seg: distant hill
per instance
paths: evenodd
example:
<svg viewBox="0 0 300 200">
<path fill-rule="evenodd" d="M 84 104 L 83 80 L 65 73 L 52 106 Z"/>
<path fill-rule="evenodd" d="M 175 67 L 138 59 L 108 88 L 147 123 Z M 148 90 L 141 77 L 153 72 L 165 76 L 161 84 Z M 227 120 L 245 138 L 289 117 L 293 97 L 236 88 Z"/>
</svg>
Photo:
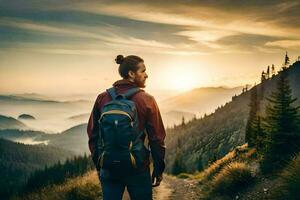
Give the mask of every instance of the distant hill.
<svg viewBox="0 0 300 200">
<path fill-rule="evenodd" d="M 173 110 L 166 113 L 162 113 L 162 117 L 164 122 L 164 124 L 167 128 L 168 126 L 171 127 L 175 124 L 177 125 L 182 123 L 182 119 L 184 118 L 185 122 L 192 120 L 195 116 L 195 114 L 189 112 L 185 112 L 174 110 Z"/>
<path fill-rule="evenodd" d="M 2 102 L 6 102 L 8 101 L 12 103 L 22 102 L 25 103 L 59 103 L 58 101 L 48 100 L 36 98 L 31 98 L 22 96 L 10 95 L 0 95 L 0 101 Z"/>
<path fill-rule="evenodd" d="M 54 134 L 48 134 L 44 132 L 40 131 L 32 131 L 28 130 L 26 131 L 18 130 L 12 129 L 14 130 L 0 130 L 0 137 L 5 139 L 17 142 L 22 142 L 28 144 L 38 144 L 40 143 L 47 144 L 50 146 L 56 146 L 68 150 L 75 152 L 77 154 L 89 153 L 88 146 L 88 137 L 86 132 L 87 124 L 80 124 L 64 131 L 60 133 Z"/>
<path fill-rule="evenodd" d="M 35 117 L 31 116 L 33 115 L 26 114 L 22 114 L 18 116 L 18 119 L 33 120 L 35 120 Z"/>
<path fill-rule="evenodd" d="M 47 100 L 51 99 L 51 97 L 37 93 L 24 93 L 20 94 L 14 94 L 13 96 L 25 98 L 29 99 L 42 100 Z"/>
<path fill-rule="evenodd" d="M 248 119 L 249 107 L 250 91 L 249 91 L 239 95 L 229 102 L 222 106 L 217 107 L 214 113 L 200 119 L 194 120 L 184 126 L 178 126 L 173 129 L 168 129 L 166 142 L 167 150 L 166 156 L 167 170 L 170 172 L 175 159 L 176 152 L 180 152 L 177 157 L 184 160 L 186 167 L 185 171 L 192 172 L 206 167 L 208 163 L 225 155 L 235 147 L 244 143 L 245 141 L 245 127 Z M 300 60 L 289 67 L 288 71 L 291 88 L 292 88 L 293 96 L 298 98 L 296 104 L 300 105 Z M 261 106 L 263 112 L 266 104 L 266 98 L 275 90 L 277 81 L 280 76 L 277 75 L 269 79 L 258 85 L 258 96 L 262 98 Z"/>
<path fill-rule="evenodd" d="M 5 140 L 10 140 L 16 142 L 18 142 L 26 144 L 37 144 L 42 143 L 47 144 L 48 142 L 48 134 L 44 133 L 46 132 L 38 131 L 27 130 L 11 129 L 6 129 L 4 130 L 0 130 L 0 138 L 7 139 Z"/>
<path fill-rule="evenodd" d="M 6 199 L 5 197 L 10 194 L 17 190 L 24 184 L 30 173 L 37 169 L 41 169 L 47 165 L 51 165 L 59 161 L 63 161 L 69 157 L 71 157 L 74 155 L 72 152 L 64 150 L 60 148 L 47 146 L 43 145 L 26 145 L 9 141 L 8 140 L 0 139 L 0 177 L 0 194 L 1 198 Z"/>
<path fill-rule="evenodd" d="M 89 153 L 88 146 L 88 137 L 86 132 L 87 128 L 87 124 L 85 123 L 86 124 L 81 124 L 71 128 L 59 134 L 51 135 L 50 142 L 49 140 L 49 145 L 52 145 L 61 147 L 75 152 L 81 154 L 85 152 Z"/>
<path fill-rule="evenodd" d="M 18 120 L 12 117 L 4 116 L 5 115 L 0 115 L 0 129 L 28 129 L 28 128 L 25 124 Z"/>
<path fill-rule="evenodd" d="M 93 102 L 84 100 L 68 101 L 59 101 L 43 99 L 32 98 L 20 96 L 10 95 L 0 95 L 0 113 L 3 115 L 16 117 L 22 114 L 32 114 L 37 120 L 27 120 L 25 124 L 33 129 L 38 130 L 42 130 L 48 132 L 60 132 L 68 128 L 87 121 L 81 120 L 72 120 L 66 119 L 73 115 L 77 115 L 83 113 L 88 113 L 92 110 Z"/>
<path fill-rule="evenodd" d="M 231 100 L 232 96 L 236 94 L 240 94 L 242 90 L 242 87 L 229 88 L 221 87 L 205 87 L 203 88 L 198 88 L 178 95 L 174 97 L 169 98 L 161 102 L 160 103 L 160 107 L 164 113 L 173 110 L 194 113 L 199 115 L 203 115 L 205 113 L 209 113 L 213 112 L 215 108 Z"/>
<path fill-rule="evenodd" d="M 70 120 L 74 120 L 75 121 L 79 120 L 80 121 L 84 121 L 82 120 L 88 121 L 90 114 L 91 113 L 83 113 L 85 114 L 74 115 L 68 118 Z"/>
<path fill-rule="evenodd" d="M 63 101 L 49 100 L 50 99 L 32 97 L 27 95 L 24 96 L 20 95 L 0 95 L 0 102 L 5 103 L 36 103 L 43 104 L 47 103 L 56 104 L 69 104 L 86 103 L 91 101 L 85 100 L 67 101 Z"/>
</svg>

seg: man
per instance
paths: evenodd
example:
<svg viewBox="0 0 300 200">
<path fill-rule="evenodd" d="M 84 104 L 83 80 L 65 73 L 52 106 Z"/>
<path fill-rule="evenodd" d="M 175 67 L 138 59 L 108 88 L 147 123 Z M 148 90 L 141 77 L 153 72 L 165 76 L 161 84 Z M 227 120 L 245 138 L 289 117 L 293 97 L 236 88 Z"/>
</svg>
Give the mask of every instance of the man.
<svg viewBox="0 0 300 200">
<path fill-rule="evenodd" d="M 130 97 L 130 100 L 134 102 L 136 108 L 138 120 L 138 128 L 140 132 L 146 132 L 139 137 L 143 141 L 148 138 L 150 148 L 153 161 L 153 172 L 151 178 L 149 166 L 149 155 L 143 162 L 142 167 L 136 169 L 135 173 L 116 178 L 112 172 L 108 169 L 101 169 L 101 165 L 99 159 L 101 160 L 97 146 L 99 139 L 99 126 L 98 121 L 101 116 L 103 107 L 108 103 L 112 101 L 112 96 L 107 91 L 100 94 L 96 100 L 89 120 L 87 129 L 89 140 L 89 146 L 92 156 L 93 161 L 98 171 L 99 176 L 102 188 L 103 196 L 104 200 L 121 200 L 126 186 L 132 200 L 145 200 L 152 199 L 152 187 L 159 186 L 162 179 L 165 166 L 164 160 L 165 152 L 165 147 L 164 140 L 166 135 L 159 109 L 154 98 L 141 89 Z M 123 79 L 115 82 L 113 88 L 117 94 L 126 94 L 127 91 L 133 88 L 145 88 L 145 82 L 148 77 L 143 59 L 137 56 L 131 55 L 124 58 L 122 55 L 118 55 L 115 60 L 118 65 L 119 63 L 119 73 Z"/>
</svg>

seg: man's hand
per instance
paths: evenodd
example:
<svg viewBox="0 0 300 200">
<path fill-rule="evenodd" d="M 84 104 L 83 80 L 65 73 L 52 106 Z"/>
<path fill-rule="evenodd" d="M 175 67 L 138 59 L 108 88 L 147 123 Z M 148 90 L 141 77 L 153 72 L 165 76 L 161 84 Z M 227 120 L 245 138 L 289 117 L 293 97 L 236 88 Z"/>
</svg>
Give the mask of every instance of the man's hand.
<svg viewBox="0 0 300 200">
<path fill-rule="evenodd" d="M 98 154 L 99 153 L 94 153 L 92 156 L 92 158 L 94 165 L 98 172 L 100 169 L 99 161 Z"/>
<path fill-rule="evenodd" d="M 161 174 L 157 174 L 153 172 L 152 175 L 152 187 L 156 187 L 160 185 L 161 181 L 163 180 L 163 175 Z"/>
</svg>

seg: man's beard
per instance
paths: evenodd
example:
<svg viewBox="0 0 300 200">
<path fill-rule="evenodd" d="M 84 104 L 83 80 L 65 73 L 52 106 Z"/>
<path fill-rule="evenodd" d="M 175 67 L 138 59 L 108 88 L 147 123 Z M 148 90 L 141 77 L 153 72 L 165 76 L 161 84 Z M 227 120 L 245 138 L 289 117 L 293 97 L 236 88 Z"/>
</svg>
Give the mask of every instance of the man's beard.
<svg viewBox="0 0 300 200">
<path fill-rule="evenodd" d="M 137 86 L 141 88 L 145 88 L 146 87 L 145 82 L 147 81 L 140 81 L 136 79 L 135 78 L 135 82 Z"/>
</svg>

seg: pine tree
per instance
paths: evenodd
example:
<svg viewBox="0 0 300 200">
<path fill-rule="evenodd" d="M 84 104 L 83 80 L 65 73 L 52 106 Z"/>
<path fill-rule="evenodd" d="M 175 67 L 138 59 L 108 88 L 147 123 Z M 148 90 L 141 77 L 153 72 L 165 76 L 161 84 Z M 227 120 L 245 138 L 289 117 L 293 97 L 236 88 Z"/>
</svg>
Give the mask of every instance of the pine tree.
<svg viewBox="0 0 300 200">
<path fill-rule="evenodd" d="M 270 77 L 270 66 L 267 67 L 267 71 L 266 74 L 268 80 Z"/>
<path fill-rule="evenodd" d="M 275 68 L 274 64 L 272 64 L 271 71 L 272 77 L 274 77 L 276 72 L 275 73 Z"/>
<path fill-rule="evenodd" d="M 263 153 L 265 149 L 264 142 L 266 138 L 265 132 L 262 126 L 262 122 L 261 117 L 259 114 L 257 114 L 254 119 L 252 123 L 252 130 L 253 134 L 255 137 L 254 145 L 256 149 L 259 156 L 261 156 Z"/>
<path fill-rule="evenodd" d="M 266 116 L 264 120 L 264 128 L 266 132 L 266 138 L 264 141 L 265 150 L 264 154 L 264 158 L 262 164 L 262 170 L 266 172 L 270 172 L 276 169 L 280 169 L 290 158 L 293 154 L 299 152 L 300 148 L 299 120 L 298 109 L 299 108 L 292 105 L 296 100 L 296 98 L 292 98 L 292 92 L 289 84 L 287 70 L 283 70 L 280 74 L 278 83 L 277 84 L 277 91 L 272 93 L 270 97 L 267 99 L 269 103 L 266 108 Z"/>
<path fill-rule="evenodd" d="M 185 119 L 183 115 L 182 117 L 182 121 L 181 125 L 184 126 L 185 126 Z"/>
<path fill-rule="evenodd" d="M 178 137 L 177 142 L 177 146 L 175 159 L 172 167 L 172 174 L 177 175 L 185 171 L 185 167 L 182 159 L 181 149 L 182 145 L 181 141 Z"/>
<path fill-rule="evenodd" d="M 172 168 L 172 174 L 177 175 L 185 171 L 184 162 L 183 164 L 181 153 L 178 151 L 177 150 L 174 162 Z"/>
<path fill-rule="evenodd" d="M 266 74 L 263 70 L 261 76 L 261 83 L 263 83 L 266 79 Z"/>
<path fill-rule="evenodd" d="M 290 62 L 290 57 L 289 59 L 288 54 L 286 51 L 285 59 L 283 67 L 283 69 L 286 69 L 288 66 Z"/>
<path fill-rule="evenodd" d="M 246 127 L 245 140 L 248 143 L 249 147 L 254 147 L 256 139 L 255 131 L 253 125 L 253 123 L 255 119 L 257 116 L 259 108 L 259 103 L 257 93 L 257 86 L 256 86 L 252 88 L 251 92 L 250 101 L 250 105 L 249 103 L 250 108 L 248 120 Z"/>
</svg>

